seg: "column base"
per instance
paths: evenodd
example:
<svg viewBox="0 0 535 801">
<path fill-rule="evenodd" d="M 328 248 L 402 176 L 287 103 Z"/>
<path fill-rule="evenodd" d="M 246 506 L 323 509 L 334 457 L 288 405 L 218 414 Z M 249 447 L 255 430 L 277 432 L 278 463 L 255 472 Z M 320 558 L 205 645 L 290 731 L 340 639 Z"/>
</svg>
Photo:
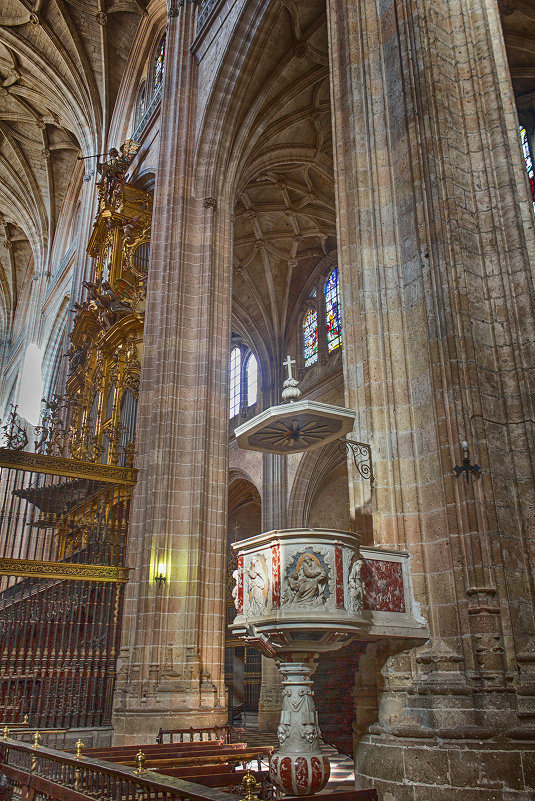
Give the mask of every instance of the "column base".
<svg viewBox="0 0 535 801">
<path fill-rule="evenodd" d="M 535 797 L 535 742 L 503 742 L 459 740 L 447 740 L 436 737 L 413 739 L 384 735 L 380 736 L 366 735 L 361 740 L 356 749 L 355 772 L 357 789 L 375 787 L 382 801 L 469 801 L 529 801 Z"/>
</svg>

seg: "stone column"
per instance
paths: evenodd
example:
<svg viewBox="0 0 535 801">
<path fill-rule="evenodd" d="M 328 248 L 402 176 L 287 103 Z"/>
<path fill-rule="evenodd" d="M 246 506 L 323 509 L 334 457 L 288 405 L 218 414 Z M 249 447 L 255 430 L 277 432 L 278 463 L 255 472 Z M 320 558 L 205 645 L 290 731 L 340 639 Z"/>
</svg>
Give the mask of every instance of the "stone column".
<svg viewBox="0 0 535 801">
<path fill-rule="evenodd" d="M 375 543 L 408 548 L 416 596 L 432 631 L 431 641 L 417 652 L 389 656 L 388 651 L 377 652 L 378 718 L 357 746 L 357 781 L 364 786 L 372 782 L 391 800 L 410 799 L 427 799 L 439 784 L 450 798 L 472 800 L 479 781 L 497 800 L 529 784 L 520 762 L 533 747 L 534 696 L 533 533 L 533 380 L 534 304 L 529 258 L 535 251 L 533 216 L 518 139 L 517 120 L 497 7 L 493 0 L 386 0 L 380 3 L 328 0 L 339 249 L 344 335 L 344 367 L 347 405 L 358 410 L 359 439 L 371 441 L 377 483 L 367 498 L 354 482 L 352 498 L 364 498 L 372 514 Z M 474 472 L 453 475 L 453 466 L 463 466 L 462 440 L 468 441 L 470 464 L 482 467 L 479 479 Z"/>
<path fill-rule="evenodd" d="M 195 141 L 196 69 L 190 48 L 195 32 L 195 3 L 185 2 L 170 9 L 160 129 L 160 149 L 155 197 L 137 438 L 139 477 L 134 496 L 129 532 L 128 565 L 134 568 L 131 582 L 127 586 L 113 723 L 118 743 L 149 742 L 159 726 L 166 729 L 226 723 L 224 680 L 224 598 L 228 440 L 228 353 L 230 338 L 231 267 L 230 211 L 218 208 L 214 198 L 203 198 L 195 184 L 193 164 Z M 158 586 L 153 577 L 161 571 L 167 580 Z"/>
<path fill-rule="evenodd" d="M 262 453 L 262 532 L 286 527 L 287 515 L 287 456 L 278 454 Z"/>
<path fill-rule="evenodd" d="M 288 481 L 287 456 L 273 453 L 262 453 L 262 531 L 266 532 L 272 530 L 285 528 L 287 524 L 288 494 Z M 262 656 L 262 675 L 258 711 L 258 727 L 260 731 L 276 731 L 279 722 L 282 703 L 282 694 L 281 675 L 273 660 Z M 275 389 L 271 394 L 271 403 L 275 405 L 281 402 L 281 388 L 282 382 L 278 380 L 280 369 L 276 371 Z"/>
<path fill-rule="evenodd" d="M 281 675 L 274 660 L 263 656 L 261 659 L 262 669 L 261 690 L 260 690 L 258 714 L 258 727 L 259 731 L 276 731 L 280 720 L 280 715 L 282 707 L 282 692 Z"/>
</svg>

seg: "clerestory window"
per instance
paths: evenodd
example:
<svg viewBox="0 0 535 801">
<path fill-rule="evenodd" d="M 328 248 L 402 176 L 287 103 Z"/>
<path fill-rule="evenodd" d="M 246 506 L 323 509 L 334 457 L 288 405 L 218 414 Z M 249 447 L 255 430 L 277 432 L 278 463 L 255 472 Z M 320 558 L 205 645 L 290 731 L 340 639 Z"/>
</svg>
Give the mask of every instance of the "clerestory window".
<svg viewBox="0 0 535 801">
<path fill-rule="evenodd" d="M 230 364 L 230 404 L 229 415 L 231 419 L 239 414 L 243 414 L 257 402 L 259 386 L 258 362 L 251 350 L 244 345 L 236 345 L 231 349 Z"/>
<path fill-rule="evenodd" d="M 530 145 L 527 130 L 522 124 L 519 128 L 521 143 L 528 179 L 530 187 L 533 204 L 535 210 L 535 180 L 533 156 Z"/>
<path fill-rule="evenodd" d="M 331 271 L 322 285 L 318 285 L 318 290 L 314 289 L 309 296 L 301 322 L 302 346 L 303 361 L 305 368 L 311 367 L 318 362 L 319 355 L 323 354 L 322 359 L 327 355 L 335 351 L 341 346 L 342 340 L 339 277 L 338 269 L 336 265 Z"/>
<path fill-rule="evenodd" d="M 153 92 L 156 93 L 160 86 L 163 80 L 165 69 L 165 58 L 166 36 L 164 33 L 159 43 L 154 60 L 153 83 Z"/>
</svg>

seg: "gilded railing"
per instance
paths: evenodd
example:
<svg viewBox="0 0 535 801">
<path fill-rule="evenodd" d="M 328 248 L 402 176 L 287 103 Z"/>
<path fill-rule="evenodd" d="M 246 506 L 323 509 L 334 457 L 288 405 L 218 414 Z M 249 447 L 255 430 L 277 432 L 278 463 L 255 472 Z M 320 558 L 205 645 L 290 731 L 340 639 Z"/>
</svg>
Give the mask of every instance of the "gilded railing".
<svg viewBox="0 0 535 801">
<path fill-rule="evenodd" d="M 177 799 L 188 799 L 192 801 L 229 801 L 228 794 L 178 779 L 152 773 L 142 768 L 133 768 L 87 757 L 70 755 L 61 751 L 19 743 L 9 739 L 0 740 L 0 770 L 7 778 L 9 784 L 15 795 L 25 797 L 28 788 L 53 801 L 101 801 L 115 799 L 136 799 L 144 801 L 173 801 Z"/>
</svg>

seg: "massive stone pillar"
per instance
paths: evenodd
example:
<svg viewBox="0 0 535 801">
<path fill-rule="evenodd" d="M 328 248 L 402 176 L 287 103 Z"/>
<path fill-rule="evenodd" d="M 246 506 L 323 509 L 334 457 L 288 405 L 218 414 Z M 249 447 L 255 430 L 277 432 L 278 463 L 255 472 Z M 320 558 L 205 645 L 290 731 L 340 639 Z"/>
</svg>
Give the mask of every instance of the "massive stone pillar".
<svg viewBox="0 0 535 801">
<path fill-rule="evenodd" d="M 217 208 L 215 199 L 201 197 L 194 184 L 196 69 L 190 49 L 195 27 L 195 3 L 185 1 L 170 9 L 166 48 L 166 69 L 161 112 L 159 161 L 154 204 L 152 239 L 137 438 L 139 477 L 133 501 L 127 564 L 134 568 L 124 604 L 123 631 L 113 722 L 118 743 L 150 741 L 158 727 L 175 728 L 226 722 L 224 683 L 224 597 L 228 439 L 228 354 L 230 338 L 230 213 Z M 153 581 L 160 572 L 166 581 Z"/>
<path fill-rule="evenodd" d="M 344 331 L 344 364 L 347 407 L 358 409 L 358 438 L 372 444 L 376 482 L 371 491 L 354 484 L 352 491 L 373 517 L 374 542 L 409 549 L 416 596 L 433 635 L 425 646 L 395 656 L 380 648 L 366 656 L 366 675 L 357 685 L 356 704 L 364 692 L 365 714 L 357 716 L 356 768 L 358 784 L 377 786 L 388 801 L 436 799 L 482 799 L 528 798 L 535 783 L 533 765 L 535 671 L 533 569 L 533 382 L 534 307 L 530 257 L 534 254 L 533 214 L 522 163 L 515 110 L 497 6 L 493 0 L 369 0 L 328 0 L 340 266 Z M 378 679 L 375 704 L 370 687 L 371 661 L 375 662 Z M 466 458 L 482 471 L 452 472 Z"/>
</svg>

